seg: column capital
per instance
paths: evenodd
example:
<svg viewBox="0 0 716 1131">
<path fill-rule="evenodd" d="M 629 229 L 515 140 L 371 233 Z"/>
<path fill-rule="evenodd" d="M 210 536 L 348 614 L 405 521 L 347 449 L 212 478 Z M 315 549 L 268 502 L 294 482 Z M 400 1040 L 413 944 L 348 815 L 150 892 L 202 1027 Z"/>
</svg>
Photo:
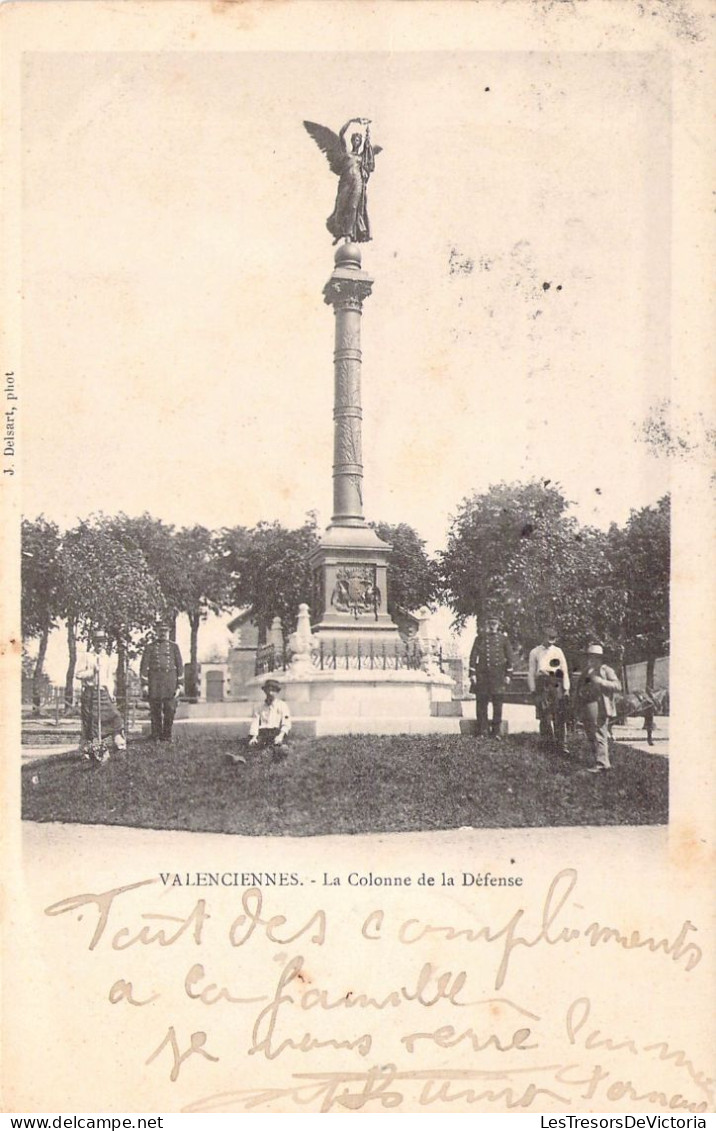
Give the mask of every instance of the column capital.
<svg viewBox="0 0 716 1131">
<path fill-rule="evenodd" d="M 363 301 L 372 293 L 373 280 L 363 272 L 350 272 L 337 269 L 326 284 L 323 290 L 325 304 L 332 305 L 336 309 L 361 310 Z"/>
</svg>

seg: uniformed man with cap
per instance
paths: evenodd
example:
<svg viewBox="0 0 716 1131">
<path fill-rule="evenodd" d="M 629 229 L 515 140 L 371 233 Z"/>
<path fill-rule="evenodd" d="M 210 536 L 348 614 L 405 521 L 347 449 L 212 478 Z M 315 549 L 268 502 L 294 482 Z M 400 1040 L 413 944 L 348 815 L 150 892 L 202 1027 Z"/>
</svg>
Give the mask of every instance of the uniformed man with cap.
<svg viewBox="0 0 716 1131">
<path fill-rule="evenodd" d="M 473 644 L 469 660 L 470 689 L 476 694 L 477 735 L 482 735 L 488 732 L 488 704 L 492 702 L 491 734 L 495 739 L 500 739 L 504 695 L 513 670 L 513 653 L 506 633 L 500 631 L 499 619 L 491 614 L 486 621 L 485 631 L 478 633 Z"/>
<path fill-rule="evenodd" d="M 154 741 L 171 741 L 173 721 L 177 705 L 177 700 L 183 685 L 183 663 L 181 653 L 177 644 L 169 639 L 169 630 L 165 622 L 159 622 L 157 629 L 157 638 L 145 647 L 141 663 L 140 674 L 143 690 L 147 695 L 149 701 L 151 722 L 151 736 Z"/>
<path fill-rule="evenodd" d="M 264 704 L 256 707 L 249 728 L 249 746 L 272 746 L 276 760 L 280 760 L 283 754 L 283 748 L 291 728 L 291 720 L 289 708 L 285 701 L 278 697 L 282 686 L 276 679 L 268 678 L 262 686 L 265 698 Z M 229 759 L 236 764 L 246 764 L 246 758 L 240 754 L 230 754 Z"/>
</svg>

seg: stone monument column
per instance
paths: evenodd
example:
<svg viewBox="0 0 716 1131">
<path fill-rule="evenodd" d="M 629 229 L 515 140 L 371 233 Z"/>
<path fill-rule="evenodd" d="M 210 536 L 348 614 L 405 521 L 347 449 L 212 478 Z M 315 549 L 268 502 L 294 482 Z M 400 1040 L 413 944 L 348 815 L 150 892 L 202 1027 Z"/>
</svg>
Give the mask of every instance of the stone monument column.
<svg viewBox="0 0 716 1131">
<path fill-rule="evenodd" d="M 371 294 L 373 280 L 361 267 L 359 244 L 349 241 L 336 248 L 334 269 L 323 290 L 325 302 L 333 307 L 335 317 L 333 510 L 332 521 L 311 561 L 313 576 L 312 618 L 315 636 L 340 641 L 343 646 L 350 641 L 363 644 L 399 644 L 399 633 L 387 610 L 387 564 L 391 549 L 365 521 L 363 498 L 361 371 L 362 361 L 360 332 L 363 301 Z"/>
<path fill-rule="evenodd" d="M 334 363 L 334 405 L 333 518 L 311 556 L 311 607 L 301 604 L 296 631 L 290 638 L 291 662 L 281 681 L 300 734 L 394 733 L 459 730 L 459 702 L 455 711 L 451 702 L 452 679 L 439 673 L 426 629 L 424 657 L 405 646 L 388 610 L 388 564 L 392 549 L 365 520 L 363 493 L 361 375 L 361 327 L 363 303 L 372 292 L 373 280 L 362 268 L 360 244 L 372 239 L 367 208 L 367 186 L 381 147 L 371 145 L 369 119 L 353 118 L 337 134 L 321 124 L 305 121 L 304 127 L 326 157 L 338 180 L 335 208 L 325 223 L 334 240 L 334 268 L 323 292 L 326 304 L 333 307 L 335 322 Z M 232 718 L 245 729 L 252 704 L 248 700 L 229 705 Z M 264 676 L 256 676 L 245 683 L 247 693 L 256 694 Z M 202 704 L 202 714 L 216 714 L 225 704 Z M 283 638 L 278 626 L 277 647 L 281 650 Z M 242 689 L 235 679 L 233 694 Z M 192 710 L 183 706 L 184 718 Z"/>
<path fill-rule="evenodd" d="M 324 290 L 325 303 L 333 306 L 335 315 L 334 394 L 333 524 L 364 527 L 363 496 L 361 370 L 360 332 L 363 301 L 371 294 L 373 279 L 362 270 L 359 246 L 348 242 L 338 248 L 335 255 L 335 268 Z"/>
</svg>

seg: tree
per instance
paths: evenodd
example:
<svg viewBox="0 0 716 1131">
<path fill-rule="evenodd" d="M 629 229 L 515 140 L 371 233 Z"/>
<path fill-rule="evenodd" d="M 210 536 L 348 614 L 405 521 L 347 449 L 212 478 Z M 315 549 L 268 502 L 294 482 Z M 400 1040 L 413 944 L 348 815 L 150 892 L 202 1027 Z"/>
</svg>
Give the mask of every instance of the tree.
<svg viewBox="0 0 716 1131">
<path fill-rule="evenodd" d="M 379 538 L 393 546 L 388 563 L 388 610 L 391 616 L 398 612 L 406 612 L 433 605 L 438 595 L 439 579 L 436 564 L 425 552 L 425 543 L 410 525 L 403 523 L 393 525 L 383 522 L 371 523 Z"/>
<path fill-rule="evenodd" d="M 21 580 L 21 624 L 23 640 L 39 638 L 39 647 L 33 674 L 33 711 L 40 711 L 41 689 L 44 664 L 49 636 L 60 613 L 62 577 L 58 561 L 61 541 L 59 530 L 56 524 L 46 519 L 41 515 L 33 521 L 23 520 L 21 530 L 22 573 Z"/>
<path fill-rule="evenodd" d="M 231 593 L 231 580 L 216 537 L 206 528 L 196 525 L 178 532 L 175 539 L 176 552 L 181 562 L 182 572 L 180 607 L 188 616 L 191 632 L 189 677 L 186 684 L 186 692 L 191 697 L 197 696 L 198 654 L 198 636 L 200 624 L 210 611 L 216 613 L 227 606 Z"/>
<path fill-rule="evenodd" d="M 310 554 L 319 545 L 315 516 L 311 513 L 302 526 L 291 531 L 277 522 L 262 522 L 252 529 L 237 527 L 223 530 L 218 542 L 225 569 L 231 579 L 230 588 L 231 597 L 235 606 L 251 606 L 259 632 L 259 642 L 264 643 L 273 618 L 280 616 L 285 637 L 293 630 L 297 618 L 299 603 L 309 602 L 311 589 Z"/>
<path fill-rule="evenodd" d="M 499 615 L 512 637 L 529 646 L 538 639 L 546 621 L 554 621 L 566 639 L 575 643 L 594 633 L 610 641 L 618 639 L 626 600 L 618 576 L 609 559 L 607 536 L 592 528 L 582 527 L 568 512 L 570 505 L 558 485 L 537 481 L 524 484 L 496 484 L 483 494 L 476 493 L 463 501 L 451 526 L 446 551 L 438 557 L 444 596 L 461 625 L 473 614 L 482 622 L 490 611 Z"/>
<path fill-rule="evenodd" d="M 75 617 L 70 614 L 65 619 L 68 650 L 68 665 L 66 670 L 64 696 L 65 709 L 71 708 L 74 703 L 74 679 L 77 657 L 77 625 Z"/>
<path fill-rule="evenodd" d="M 626 593 L 626 606 L 623 629 L 624 643 L 631 657 L 647 660 L 646 684 L 653 687 L 654 661 L 667 650 L 669 636 L 670 532 L 670 496 L 666 495 L 654 505 L 632 511 L 623 530 L 612 525 L 609 532 L 610 554 L 614 570 L 618 575 Z"/>
<path fill-rule="evenodd" d="M 176 636 L 176 616 L 184 609 L 186 581 L 185 568 L 175 528 L 145 512 L 142 516 L 132 517 L 122 514 L 111 520 L 119 538 L 127 548 L 133 547 L 142 553 L 149 571 L 156 580 L 163 596 L 166 616 L 171 622 L 170 627 L 172 639 Z"/>
<path fill-rule="evenodd" d="M 165 602 L 158 583 L 149 570 L 143 554 L 125 535 L 115 520 L 100 515 L 83 521 L 65 536 L 62 551 L 62 564 L 65 616 L 73 619 L 81 636 L 91 645 L 99 629 L 107 634 L 109 648 L 116 647 L 118 652 L 117 697 L 121 701 L 126 697 L 126 673 L 129 653 L 138 651 L 141 646 L 132 637 L 146 632 L 165 611 Z"/>
<path fill-rule="evenodd" d="M 609 649 L 619 651 L 625 607 L 625 594 L 621 581 L 609 560 L 607 536 L 593 527 L 581 527 L 572 516 L 566 516 L 555 525 L 546 524 L 529 538 L 521 541 L 505 572 L 503 592 L 507 623 L 523 642 L 532 644 L 538 641 L 547 622 L 555 622 L 570 648 L 584 646 L 590 636 L 603 640 Z"/>
</svg>

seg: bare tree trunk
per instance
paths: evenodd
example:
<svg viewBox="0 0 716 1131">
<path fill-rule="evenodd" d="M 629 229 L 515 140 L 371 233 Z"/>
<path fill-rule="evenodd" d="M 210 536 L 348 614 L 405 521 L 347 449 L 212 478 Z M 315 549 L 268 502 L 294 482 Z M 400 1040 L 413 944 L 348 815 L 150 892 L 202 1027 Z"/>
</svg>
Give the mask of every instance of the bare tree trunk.
<svg viewBox="0 0 716 1131">
<path fill-rule="evenodd" d="M 647 691 L 653 691 L 655 670 L 655 663 L 656 657 L 652 654 L 650 654 L 646 662 L 646 671 L 645 682 Z"/>
<path fill-rule="evenodd" d="M 127 701 L 127 648 L 126 641 L 120 636 L 117 640 L 118 666 L 117 665 L 116 687 L 117 707 L 120 713 L 124 717 L 126 713 Z"/>
<path fill-rule="evenodd" d="M 41 690 L 44 665 L 48 643 L 50 628 L 48 624 L 44 629 L 40 638 L 40 642 L 38 654 L 33 673 L 33 683 L 32 698 L 33 714 L 40 714 L 41 702 Z"/>
<path fill-rule="evenodd" d="M 198 635 L 200 624 L 200 614 L 196 613 L 188 613 L 191 631 L 190 642 L 190 661 L 187 694 L 189 698 L 198 698 Z"/>
<path fill-rule="evenodd" d="M 75 618 L 69 617 L 67 621 L 67 636 L 69 659 L 66 676 L 64 696 L 65 709 L 73 707 L 74 702 L 74 677 L 76 666 L 77 653 L 76 638 L 76 623 Z"/>
<path fill-rule="evenodd" d="M 129 660 L 129 648 L 127 645 L 124 668 L 125 674 L 125 704 L 123 713 L 124 729 L 124 734 L 127 741 L 129 741 L 130 726 L 129 723 L 130 701 L 130 683 Z"/>
</svg>

